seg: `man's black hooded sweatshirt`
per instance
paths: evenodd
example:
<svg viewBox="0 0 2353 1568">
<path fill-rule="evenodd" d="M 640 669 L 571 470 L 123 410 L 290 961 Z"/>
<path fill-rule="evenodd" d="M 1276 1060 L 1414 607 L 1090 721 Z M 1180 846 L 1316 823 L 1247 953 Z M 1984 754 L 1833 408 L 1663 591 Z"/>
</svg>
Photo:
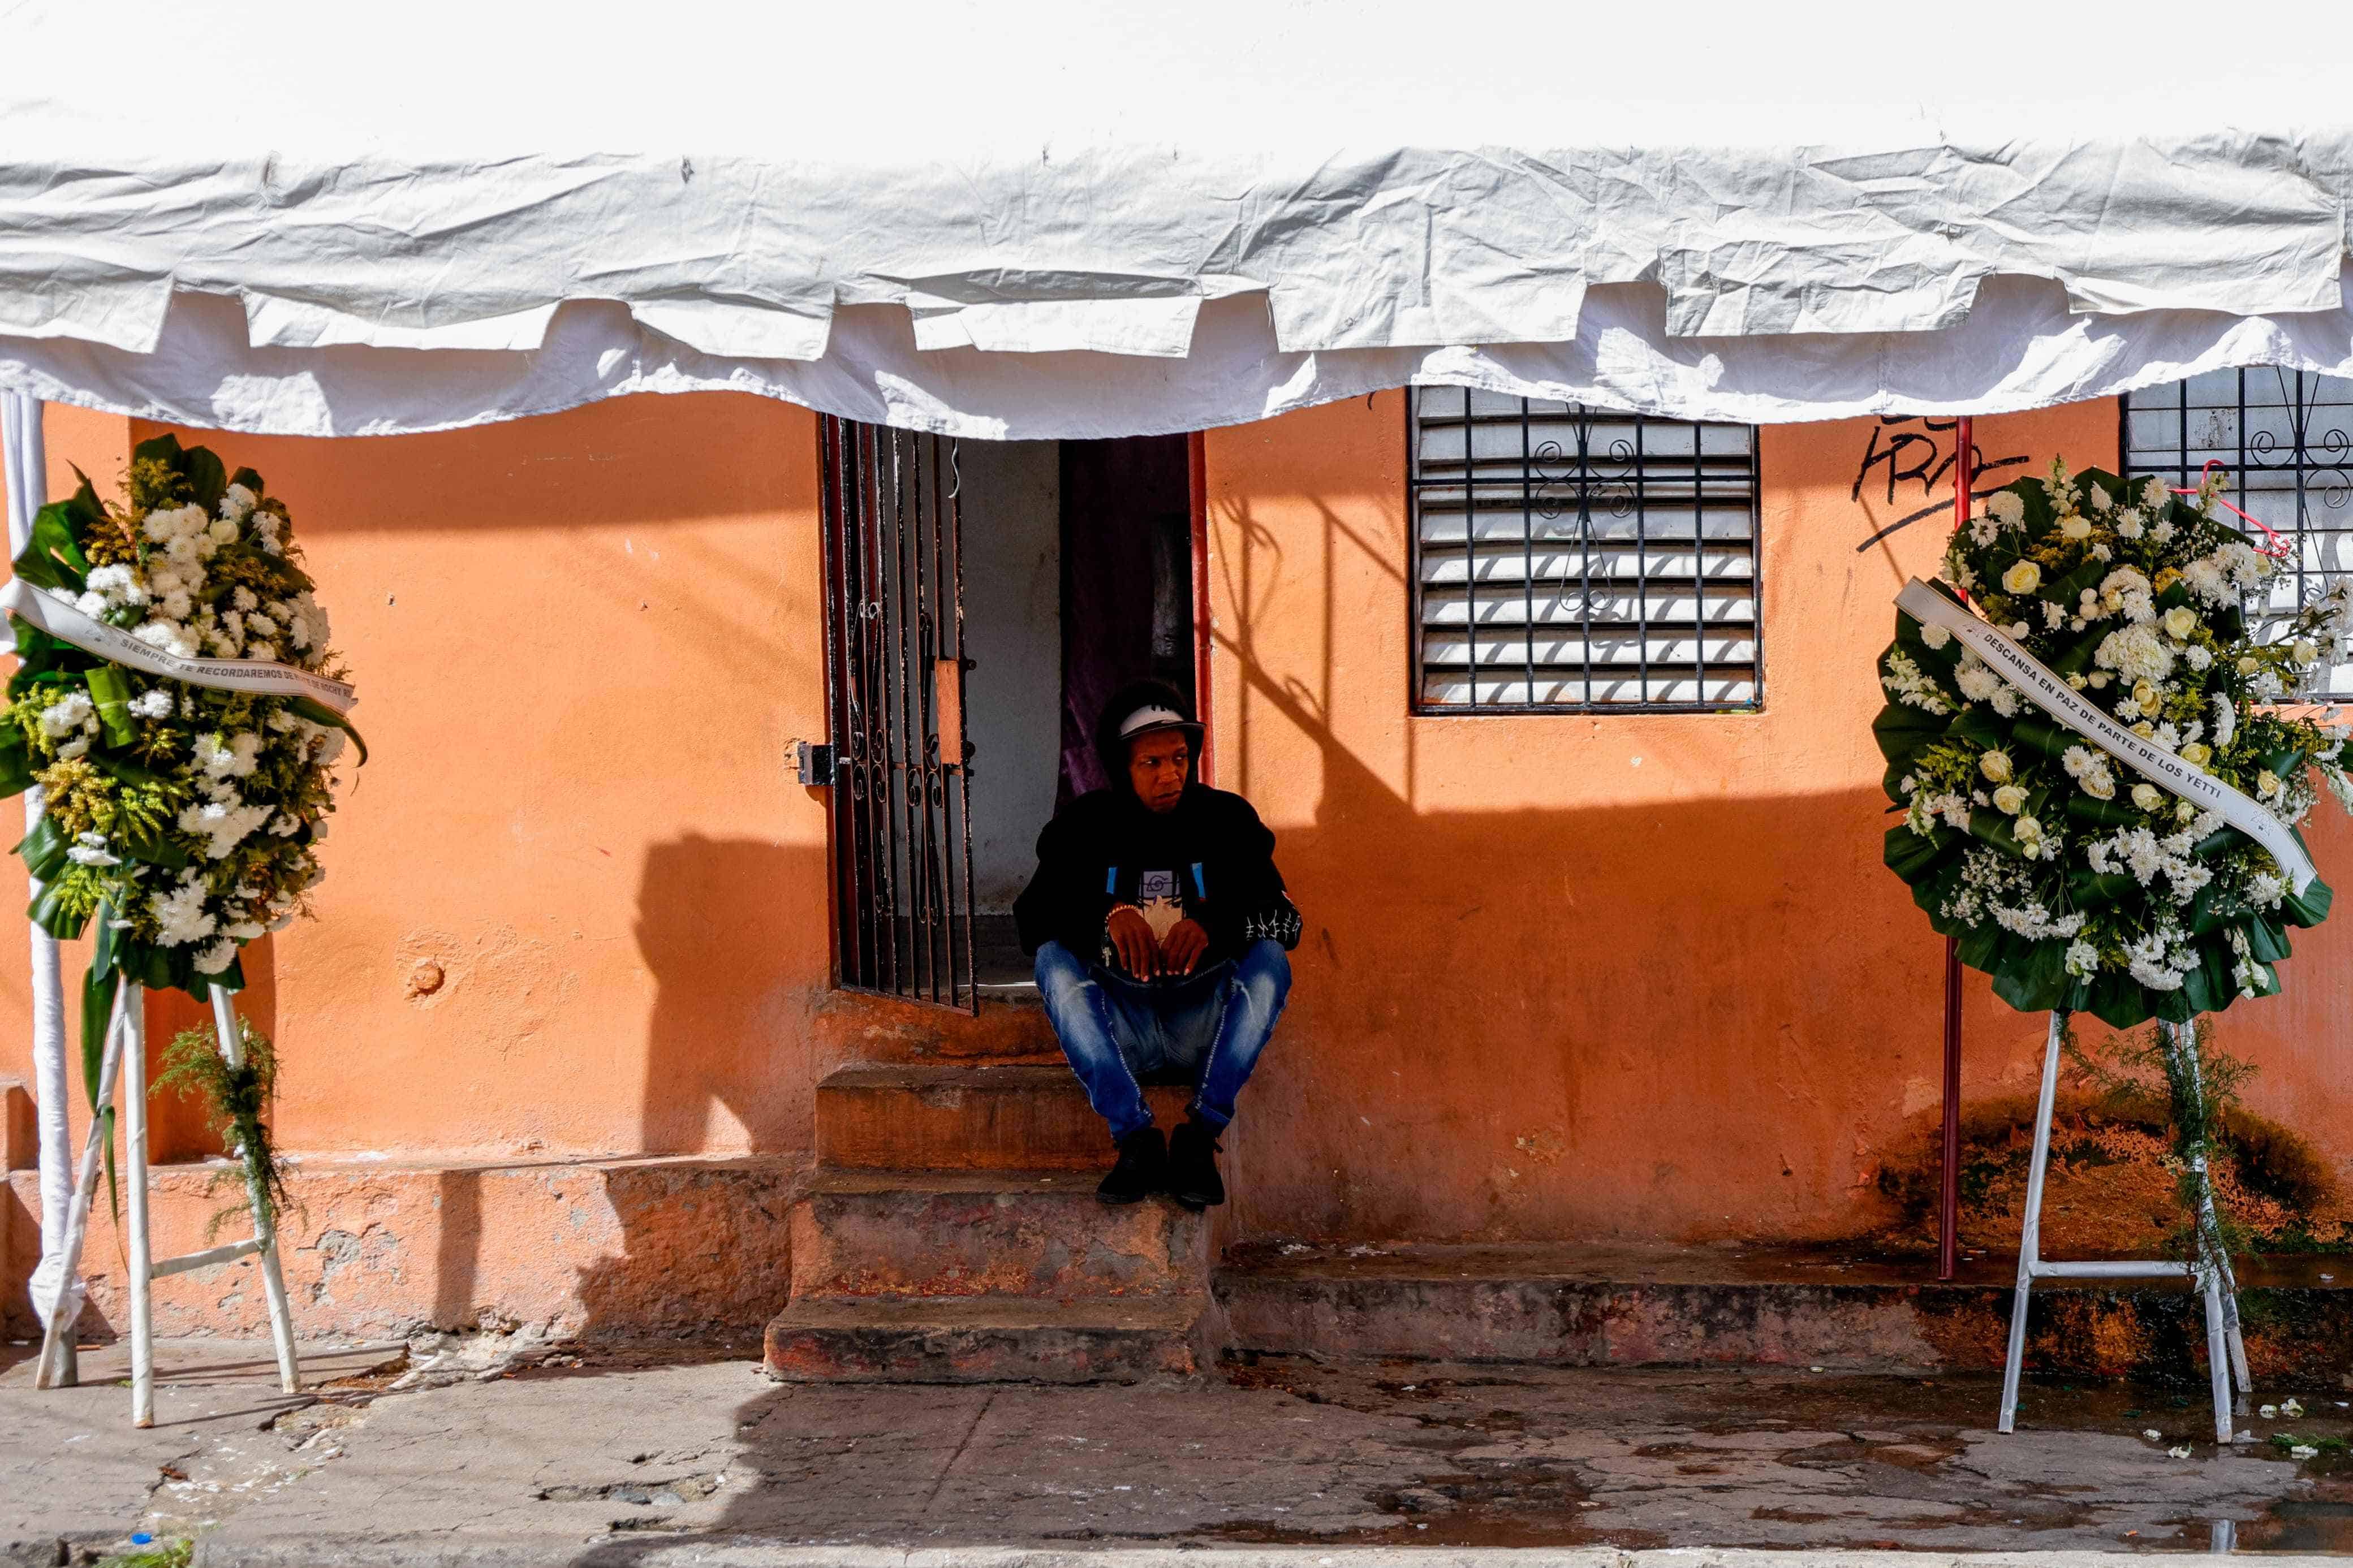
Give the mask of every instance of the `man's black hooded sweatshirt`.
<svg viewBox="0 0 2353 1568">
<path fill-rule="evenodd" d="M 1296 947 L 1301 925 L 1272 858 L 1274 838 L 1245 798 L 1189 780 L 1177 805 L 1166 813 L 1154 813 L 1134 795 L 1120 724 L 1138 708 L 1153 703 L 1186 712 L 1180 698 L 1158 683 L 1138 683 L 1114 697 L 1097 727 L 1094 744 L 1113 784 L 1073 799 L 1048 823 L 1038 843 L 1039 869 L 1014 905 L 1021 947 L 1032 955 L 1047 941 L 1058 942 L 1082 960 L 1117 969 L 1105 931 L 1109 914 L 1123 904 L 1138 908 L 1162 940 L 1179 919 L 1191 918 L 1204 928 L 1210 940 L 1201 967 L 1236 957 L 1253 941 L 1275 940 L 1286 949 Z"/>
</svg>

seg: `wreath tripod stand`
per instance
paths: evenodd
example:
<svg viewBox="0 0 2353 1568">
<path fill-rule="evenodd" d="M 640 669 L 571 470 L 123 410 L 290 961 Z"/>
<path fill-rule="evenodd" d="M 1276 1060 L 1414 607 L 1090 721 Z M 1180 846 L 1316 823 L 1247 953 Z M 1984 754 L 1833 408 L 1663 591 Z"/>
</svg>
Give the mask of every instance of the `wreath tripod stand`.
<svg viewBox="0 0 2353 1568">
<path fill-rule="evenodd" d="M 2214 1199 L 2195 1025 L 2161 1023 L 2174 1084 L 2187 1084 L 2200 1121 L 2187 1159 L 2197 1186 L 2195 1260 L 2045 1261 L 2039 1257 L 2041 1212 L 2046 1179 L 2061 1050 L 2070 1013 L 2056 1010 L 2051 1016 L 2039 1098 L 1998 1429 L 2013 1432 L 2023 1365 L 2030 1292 L 2037 1279 L 2189 1278 L 2203 1300 L 2217 1442 L 2229 1443 L 2234 1435 L 2233 1382 L 2241 1397 L 2253 1392 L 2241 1325 L 2236 1286 Z"/>
<path fill-rule="evenodd" d="M 134 1425 L 145 1428 L 153 1425 L 153 1334 L 151 1287 L 154 1279 L 250 1256 L 259 1258 L 281 1389 L 289 1394 L 299 1391 L 299 1371 L 282 1268 L 261 1176 L 248 1161 L 247 1187 L 255 1234 L 247 1239 L 160 1261 L 153 1260 L 149 1237 L 144 988 L 127 982 L 119 987 L 102 1049 L 97 1105 L 101 1108 L 120 1095 L 126 1156 L 125 1216 Z M 94 1110 L 68 1217 L 63 1247 L 65 1279 L 79 1271 L 106 1140 L 103 1115 Z M 71 1382 L 74 1321 L 79 1304 L 75 1293 L 62 1290 L 47 1319 L 35 1386 L 45 1389 Z M 210 992 L 217 1048 L 233 1071 L 244 1066 L 243 1040 L 228 992 L 216 986 Z"/>
</svg>

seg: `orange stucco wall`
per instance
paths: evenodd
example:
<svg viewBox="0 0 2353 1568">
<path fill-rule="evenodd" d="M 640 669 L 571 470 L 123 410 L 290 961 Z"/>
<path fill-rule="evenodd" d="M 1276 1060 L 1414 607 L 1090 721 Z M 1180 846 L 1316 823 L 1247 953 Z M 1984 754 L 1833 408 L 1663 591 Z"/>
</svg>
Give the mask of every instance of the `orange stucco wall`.
<svg viewBox="0 0 2353 1568">
<path fill-rule="evenodd" d="M 641 397 L 484 429 L 420 437 L 327 441 L 181 432 L 260 472 L 289 505 L 362 697 L 354 717 L 374 751 L 364 769 L 348 770 L 313 921 L 273 938 L 248 1004 L 280 1039 L 285 1062 L 277 1130 L 287 1149 L 487 1159 L 592 1153 L 806 1149 L 813 1070 L 797 1020 L 827 982 L 825 811 L 788 773 L 786 742 L 823 731 L 813 416 L 748 395 Z M 69 458 L 109 486 L 150 426 L 51 409 L 52 490 L 69 488 Z M 0 962 L 0 1075 L 28 1073 L 21 962 Z M 438 989 L 417 994 L 419 965 L 440 966 Z"/>
<path fill-rule="evenodd" d="M 1840 1235 L 1872 1217 L 1876 1163 L 1934 1114 L 1940 946 L 1882 866 L 1872 658 L 1888 636 L 1896 585 L 1931 568 L 1944 529 L 1932 520 L 1858 552 L 1873 530 L 1935 497 L 1851 493 L 1873 421 L 1768 428 L 1762 437 L 1767 710 L 1745 717 L 1418 718 L 1409 716 L 1403 416 L 1387 395 L 1208 436 L 1219 782 L 1248 792 L 1282 837 L 1281 858 L 1308 920 L 1293 1007 L 1232 1141 L 1238 1229 L 1252 1235 L 1524 1238 Z M 815 1079 L 845 1048 L 828 1023 L 824 803 L 789 778 L 785 743 L 823 732 L 813 417 L 745 396 L 642 397 L 477 431 L 334 443 L 185 434 L 261 471 L 290 505 L 364 698 L 356 716 L 376 755 L 343 795 L 318 908 L 256 963 L 255 1006 L 287 1060 L 278 1130 L 289 1149 L 421 1163 L 807 1150 Z M 2312 1134 L 2341 1164 L 2353 1151 L 2353 1026 L 2343 980 L 2353 920 L 2305 937 L 2284 998 L 2233 1011 L 2224 1037 L 2263 1068 L 2248 1098 Z M 2114 461 L 2111 405 L 1979 422 L 1987 452 Z M 2013 1089 L 2032 1074 L 2041 1031 L 1970 985 L 1969 1092 Z M 146 426 L 52 408 L 54 489 L 73 459 L 107 484 Z M 21 960 L 0 959 L 0 1077 L 27 1072 Z M 2353 876 L 2353 833 L 2330 821 L 2313 837 L 2323 868 Z"/>
<path fill-rule="evenodd" d="M 1876 420 L 1768 427 L 1760 436 L 1767 706 L 1754 716 L 1409 717 L 1404 424 L 1393 394 L 1208 435 L 1220 783 L 1247 792 L 1281 837 L 1280 858 L 1307 918 L 1289 1017 L 1245 1108 L 1237 1216 L 1248 1232 L 1498 1238 L 1835 1235 L 1870 1221 L 1879 1158 L 1933 1116 L 1939 1069 L 1941 945 L 1880 860 L 1884 804 L 1870 725 L 1881 704 L 1872 661 L 1893 630 L 1892 597 L 1907 575 L 1930 575 L 1947 527 L 1931 519 L 1859 552 L 1859 543 L 1935 497 L 1909 481 L 1888 504 L 1883 468 L 1853 496 Z M 2249 1100 L 2290 1117 L 2345 1163 L 2353 1072 L 2342 921 L 2306 938 L 2282 998 L 2232 1013 L 2223 1039 L 2263 1067 Z M 2106 402 L 1978 423 L 1984 454 L 2115 465 L 2116 409 Z M 1968 996 L 1968 1094 L 2016 1087 L 2038 1071 L 2042 1022 L 2020 1018 L 1973 976 Z M 2353 875 L 2353 837 L 2339 820 L 2315 835 L 2322 865 Z"/>
</svg>

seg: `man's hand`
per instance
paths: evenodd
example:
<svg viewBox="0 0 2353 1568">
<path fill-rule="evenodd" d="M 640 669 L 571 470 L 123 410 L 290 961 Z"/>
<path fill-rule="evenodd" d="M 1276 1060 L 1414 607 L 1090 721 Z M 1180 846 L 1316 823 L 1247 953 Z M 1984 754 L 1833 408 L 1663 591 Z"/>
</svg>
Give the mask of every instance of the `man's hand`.
<svg viewBox="0 0 2353 1568">
<path fill-rule="evenodd" d="M 1107 921 L 1107 934 L 1123 967 L 1138 979 L 1151 978 L 1159 969 L 1162 954 L 1147 921 L 1141 911 L 1131 906 L 1123 906 L 1113 910 Z"/>
<path fill-rule="evenodd" d="M 1161 950 L 1160 958 L 1165 972 L 1177 975 L 1189 975 L 1209 947 L 1210 937 L 1205 928 L 1192 919 L 1185 919 L 1171 929 Z"/>
</svg>

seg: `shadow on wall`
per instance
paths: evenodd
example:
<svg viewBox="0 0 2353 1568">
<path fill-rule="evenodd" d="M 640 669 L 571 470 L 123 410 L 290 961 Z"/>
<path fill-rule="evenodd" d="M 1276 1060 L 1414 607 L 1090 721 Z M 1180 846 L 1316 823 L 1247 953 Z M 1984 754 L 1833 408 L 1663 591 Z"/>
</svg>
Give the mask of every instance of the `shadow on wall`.
<svg viewBox="0 0 2353 1568">
<path fill-rule="evenodd" d="M 1220 783 L 1298 804 L 1300 770 L 1318 771 L 1311 825 L 1280 829 L 1279 858 L 1306 921 L 1289 1015 L 1243 1104 L 1233 1145 L 1237 1234 L 1345 1240 L 1830 1239 L 1891 1220 L 1875 1171 L 1938 1095 L 1942 944 L 1880 857 L 1889 816 L 1868 728 L 1881 703 L 1869 662 L 1884 638 L 1884 606 L 1787 639 L 1807 659 L 1852 659 L 1833 671 L 1799 669 L 1764 715 L 1405 720 L 1404 648 L 1364 626 L 1392 605 L 1403 637 L 1402 550 L 1322 508 L 1320 531 L 1225 519 L 1227 600 L 1242 607 L 1219 639 L 1240 680 L 1219 700 L 1242 719 Z M 1967 1007 L 1970 1096 L 2031 1087 L 2042 1030 L 1969 976 Z M 1590 799 L 1591 805 L 1434 810 L 1438 793 L 1472 800 Z"/>
<path fill-rule="evenodd" d="M 573 1160 L 450 1168 L 437 1173 L 438 1248 L 431 1311 L 436 1327 L 512 1326 L 498 1302 L 579 1302 L 585 1336 L 742 1329 L 754 1335 L 787 1295 L 787 1215 L 807 1157 L 817 1073 L 801 1020 L 812 1008 L 810 952 L 823 953 L 825 859 L 822 850 L 691 835 L 652 847 L 643 866 L 634 931 L 653 985 L 639 1088 L 641 1131 L 630 1159 L 585 1164 Z M 545 1223 L 571 1227 L 562 1242 L 522 1232 Z M 713 1160 L 699 1152 L 711 1145 L 746 1147 L 744 1156 Z M 602 1259 L 580 1268 L 583 1252 Z"/>
<path fill-rule="evenodd" d="M 583 1333 L 744 1331 L 754 1338 L 789 1293 L 787 1215 L 807 1163 L 818 1068 L 804 1025 L 826 982 L 828 867 L 823 849 L 689 835 L 649 851 L 639 884 L 635 936 L 656 988 L 644 1057 L 638 1147 L 648 1160 L 597 1171 L 618 1254 L 579 1272 L 576 1291 L 587 1315 Z M 743 1144 L 748 1154 L 734 1160 L 660 1160 L 662 1153 L 690 1153 L 712 1144 Z"/>
</svg>

